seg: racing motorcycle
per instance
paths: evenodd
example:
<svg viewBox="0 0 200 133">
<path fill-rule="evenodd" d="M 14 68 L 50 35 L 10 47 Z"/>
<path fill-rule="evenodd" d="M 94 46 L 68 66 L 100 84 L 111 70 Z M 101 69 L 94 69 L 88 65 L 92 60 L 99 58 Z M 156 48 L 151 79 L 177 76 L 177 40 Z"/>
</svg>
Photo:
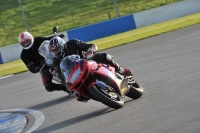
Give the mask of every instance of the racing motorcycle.
<svg viewBox="0 0 200 133">
<path fill-rule="evenodd" d="M 67 88 L 72 91 L 74 91 L 87 98 L 95 100 L 104 104 L 110 107 L 118 109 L 119 108 L 123 107 L 124 103 L 124 97 L 127 96 L 133 99 L 136 99 L 141 97 L 143 93 L 143 88 L 138 82 L 133 79 L 133 76 L 123 76 L 116 72 L 115 73 L 115 68 L 106 64 L 99 63 L 92 60 L 81 59 L 78 54 L 65 57 L 61 62 L 60 65 L 61 70 L 66 81 Z"/>
<path fill-rule="evenodd" d="M 143 94 L 143 88 L 138 82 L 134 80 L 133 76 L 125 76 L 118 74 L 120 73 L 115 72 L 115 68 L 106 64 L 101 63 L 90 60 L 80 58 L 79 55 L 73 55 L 65 57 L 60 63 L 60 67 L 62 74 L 63 75 L 60 75 L 54 71 L 53 70 L 52 76 L 53 74 L 53 79 L 59 83 L 66 85 L 66 86 L 71 92 L 75 92 L 81 95 L 90 99 L 92 99 L 102 103 L 110 107 L 118 109 L 119 108 L 123 107 L 124 103 L 124 97 L 127 96 L 133 99 L 137 99 L 141 97 Z M 49 66 L 51 68 L 53 61 L 53 55 L 49 52 L 48 47 L 49 43 L 48 41 L 44 41 L 39 48 L 39 52 L 45 59 L 45 64 Z M 53 31 L 56 37 L 56 33 L 58 28 L 54 26 Z M 61 78 L 65 78 L 64 83 L 62 82 Z"/>
</svg>

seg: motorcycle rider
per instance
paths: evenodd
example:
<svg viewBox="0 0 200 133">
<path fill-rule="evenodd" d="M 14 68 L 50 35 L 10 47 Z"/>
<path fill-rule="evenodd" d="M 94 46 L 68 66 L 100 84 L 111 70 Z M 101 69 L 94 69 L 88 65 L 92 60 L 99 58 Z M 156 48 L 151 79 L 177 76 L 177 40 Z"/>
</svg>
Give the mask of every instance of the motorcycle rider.
<svg viewBox="0 0 200 133">
<path fill-rule="evenodd" d="M 67 56 L 77 54 L 81 57 L 79 58 L 85 58 L 106 64 L 107 64 L 114 67 L 116 71 L 117 72 L 125 76 L 129 76 L 132 75 L 132 74 L 130 70 L 131 69 L 123 68 L 116 63 L 113 59 L 113 56 L 110 55 L 106 53 L 96 53 L 97 49 L 97 46 L 94 44 L 88 44 L 82 41 L 77 39 L 73 39 L 66 42 L 61 38 L 57 36 L 50 40 L 49 46 L 49 50 L 51 54 L 55 57 L 53 60 L 53 65 L 55 66 L 59 66 L 62 59 Z M 88 100 L 89 99 L 85 97 L 80 95 L 77 98 L 78 101 L 82 101 L 84 102 Z M 86 52 L 86 54 L 83 53 Z"/>
<path fill-rule="evenodd" d="M 39 54 L 38 49 L 43 42 L 43 41 L 52 39 L 55 36 L 45 37 L 37 37 L 33 38 L 33 36 L 28 32 L 26 31 L 19 34 L 18 40 L 21 45 L 23 48 L 22 52 L 21 53 L 21 58 L 24 63 L 29 70 L 29 71 L 33 73 L 37 73 L 40 71 L 41 76 L 42 78 L 43 84 L 45 88 L 48 92 L 57 91 L 61 91 L 68 92 L 68 91 L 65 86 L 64 86 L 60 84 L 56 84 L 52 82 L 52 75 L 49 71 L 49 67 L 47 66 L 46 66 L 41 70 L 44 64 L 44 57 Z M 65 36 L 62 34 L 59 36 L 63 38 Z"/>
</svg>

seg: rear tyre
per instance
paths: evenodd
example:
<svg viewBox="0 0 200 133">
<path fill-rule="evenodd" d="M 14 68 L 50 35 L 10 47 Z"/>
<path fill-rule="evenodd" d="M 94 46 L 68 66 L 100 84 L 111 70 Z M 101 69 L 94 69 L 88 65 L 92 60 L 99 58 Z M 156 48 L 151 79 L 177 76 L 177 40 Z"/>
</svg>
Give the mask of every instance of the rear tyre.
<svg viewBox="0 0 200 133">
<path fill-rule="evenodd" d="M 116 93 L 117 92 L 111 91 L 113 92 L 106 91 L 100 87 L 98 85 L 97 87 L 93 85 L 90 89 L 89 92 L 97 101 L 101 102 L 106 105 L 113 108 L 118 109 L 122 107 L 123 107 L 124 103 L 124 101 L 121 96 Z"/>
<path fill-rule="evenodd" d="M 143 88 L 139 83 L 135 81 L 136 82 L 131 85 L 129 85 L 130 88 L 128 93 L 125 95 L 133 99 L 137 99 L 141 97 L 143 94 Z"/>
</svg>

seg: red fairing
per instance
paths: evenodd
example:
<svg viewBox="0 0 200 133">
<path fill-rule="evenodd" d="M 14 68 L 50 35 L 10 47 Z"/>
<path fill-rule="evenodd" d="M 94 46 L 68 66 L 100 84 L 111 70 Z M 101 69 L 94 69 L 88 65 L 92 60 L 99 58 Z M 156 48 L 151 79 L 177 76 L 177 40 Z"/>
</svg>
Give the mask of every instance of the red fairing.
<svg viewBox="0 0 200 133">
<path fill-rule="evenodd" d="M 80 95 L 79 99 L 80 97 L 84 98 L 85 96 L 85 100 L 87 100 L 92 99 L 102 103 L 110 107 L 118 109 L 121 108 L 124 104 L 124 99 L 123 101 L 124 96 L 127 96 L 131 98 L 136 99 L 142 96 L 143 92 L 143 88 L 131 77 L 133 76 L 127 76 L 119 75 L 121 74 L 115 72 L 115 68 L 111 66 L 105 64 L 94 62 L 96 61 L 82 59 L 77 55 L 69 55 L 71 56 L 67 56 L 61 61 L 60 66 L 62 72 L 66 80 L 66 85 L 69 90 L 74 91 Z"/>
<path fill-rule="evenodd" d="M 82 61 L 84 62 L 78 62 L 74 67 L 66 79 L 67 79 L 66 82 L 67 84 L 71 84 L 72 85 L 68 86 L 68 89 L 72 90 L 74 89 L 78 89 L 82 86 L 85 79 L 86 79 L 88 75 L 87 71 L 88 73 L 87 66 L 88 62 L 85 60 Z M 77 75 L 77 78 L 75 79 L 74 80 L 74 75 Z M 70 81 L 74 81 L 75 82 L 70 82 Z"/>
<path fill-rule="evenodd" d="M 106 81 L 107 81 L 115 87 L 113 88 L 118 88 L 116 91 L 119 94 L 121 94 L 119 89 L 119 83 L 116 81 L 114 80 L 116 79 L 115 74 L 115 70 L 113 67 L 103 64 L 99 64 L 94 61 L 91 61 L 81 59 L 74 61 L 66 60 L 66 65 L 62 65 L 65 66 L 64 74 L 66 81 L 67 86 L 69 90 L 73 90 L 79 93 L 80 94 L 90 98 L 92 98 L 89 94 L 88 92 L 92 85 L 96 84 L 96 80 L 98 80 L 98 77 L 106 79 Z"/>
</svg>

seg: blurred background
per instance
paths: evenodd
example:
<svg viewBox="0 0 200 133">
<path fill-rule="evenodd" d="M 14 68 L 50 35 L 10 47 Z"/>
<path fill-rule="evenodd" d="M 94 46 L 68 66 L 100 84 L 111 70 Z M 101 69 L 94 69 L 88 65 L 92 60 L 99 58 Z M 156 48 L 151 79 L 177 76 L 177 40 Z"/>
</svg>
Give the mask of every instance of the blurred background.
<svg viewBox="0 0 200 133">
<path fill-rule="evenodd" d="M 17 38 L 20 33 L 24 31 L 29 31 L 34 37 L 39 36 L 43 36 L 47 35 L 52 34 L 52 28 L 55 24 L 59 27 L 59 31 L 63 31 L 95 23 L 102 21 L 107 20 L 137 12 L 149 9 L 168 4 L 180 1 L 182 0 L 80 0 L 34 0 L 0 0 L 0 37 L 1 39 L 0 43 L 0 47 L 12 44 L 18 42 Z"/>
</svg>

